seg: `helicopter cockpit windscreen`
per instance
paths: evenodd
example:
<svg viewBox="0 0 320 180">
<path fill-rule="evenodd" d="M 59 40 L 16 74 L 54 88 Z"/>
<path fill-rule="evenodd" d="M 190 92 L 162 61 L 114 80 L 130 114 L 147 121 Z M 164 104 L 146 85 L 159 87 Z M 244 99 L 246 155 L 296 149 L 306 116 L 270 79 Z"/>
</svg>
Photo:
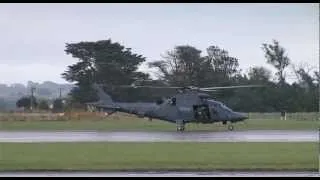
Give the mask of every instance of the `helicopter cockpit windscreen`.
<svg viewBox="0 0 320 180">
<path fill-rule="evenodd" d="M 219 107 L 230 112 L 232 112 L 232 110 L 222 103 L 214 100 L 212 99 L 206 99 L 207 104 L 210 106 Z"/>
</svg>

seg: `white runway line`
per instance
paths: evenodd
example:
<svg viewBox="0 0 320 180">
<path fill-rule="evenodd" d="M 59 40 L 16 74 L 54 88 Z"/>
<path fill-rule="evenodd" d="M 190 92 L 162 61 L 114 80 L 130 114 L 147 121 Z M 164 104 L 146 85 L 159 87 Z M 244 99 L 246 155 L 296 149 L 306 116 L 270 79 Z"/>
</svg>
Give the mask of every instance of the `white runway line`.
<svg viewBox="0 0 320 180">
<path fill-rule="evenodd" d="M 0 131 L 0 142 L 32 143 L 33 142 L 318 142 L 319 137 L 317 131 L 269 131 L 271 130 L 260 131 L 256 130 L 256 131 L 223 132 L 185 132 L 181 133 L 175 132 L 106 132 L 84 131 L 61 131 L 41 132 L 37 131 L 31 132 L 20 132 Z"/>
</svg>

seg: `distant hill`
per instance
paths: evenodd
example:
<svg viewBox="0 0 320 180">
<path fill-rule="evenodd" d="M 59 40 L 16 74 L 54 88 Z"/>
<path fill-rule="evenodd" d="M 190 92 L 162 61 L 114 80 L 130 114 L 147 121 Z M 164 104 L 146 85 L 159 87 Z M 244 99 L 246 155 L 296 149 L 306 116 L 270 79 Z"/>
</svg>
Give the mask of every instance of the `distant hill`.
<svg viewBox="0 0 320 180">
<path fill-rule="evenodd" d="M 52 99 L 58 98 L 60 94 L 60 87 L 61 89 L 61 93 L 62 97 L 68 96 L 67 95 L 74 86 L 73 84 L 60 84 L 49 81 L 46 81 L 42 83 L 38 83 L 30 81 L 28 81 L 27 86 L 26 86 L 22 84 L 11 84 L 13 85 L 0 84 L 0 110 L 12 110 L 16 108 L 15 105 L 16 101 L 23 96 L 31 95 L 31 87 L 35 88 L 34 92 L 34 96 L 39 99 L 39 98 Z"/>
</svg>

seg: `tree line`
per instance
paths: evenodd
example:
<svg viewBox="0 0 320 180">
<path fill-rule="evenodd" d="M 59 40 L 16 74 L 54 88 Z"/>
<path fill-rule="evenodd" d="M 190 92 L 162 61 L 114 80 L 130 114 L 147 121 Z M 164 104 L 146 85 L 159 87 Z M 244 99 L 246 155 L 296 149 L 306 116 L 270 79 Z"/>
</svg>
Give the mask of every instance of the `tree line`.
<svg viewBox="0 0 320 180">
<path fill-rule="evenodd" d="M 277 73 L 273 75 L 269 69 L 263 66 L 251 67 L 248 73 L 242 73 L 239 67 L 239 58 L 230 56 L 228 51 L 216 45 L 212 45 L 206 49 L 206 55 L 201 55 L 202 51 L 190 45 L 183 45 L 177 46 L 163 56 L 161 60 L 149 62 L 148 67 L 156 69 L 157 79 L 152 81 L 140 81 L 141 85 L 174 86 L 194 86 L 201 87 L 218 86 L 241 85 L 253 84 L 266 85 L 262 88 L 248 89 L 225 90 L 212 93 L 212 96 L 216 99 L 223 102 L 228 106 L 237 111 L 250 112 L 274 112 L 278 111 L 299 112 L 310 112 L 318 110 L 319 72 L 317 71 L 312 72 L 305 67 L 296 67 L 291 61 L 285 50 L 278 41 L 274 40 L 270 43 L 263 43 L 260 50 L 264 52 L 266 62 L 274 67 Z M 86 103 L 98 100 L 97 95 L 90 85 L 95 82 L 107 85 L 105 90 L 117 101 L 155 101 L 160 98 L 172 95 L 176 92 L 171 90 L 122 88 L 117 87 L 117 85 L 128 85 L 138 80 L 151 80 L 150 74 L 138 71 L 139 66 L 147 60 L 143 55 L 133 53 L 131 49 L 109 39 L 92 42 L 83 41 L 76 43 L 67 43 L 65 50 L 66 54 L 78 59 L 77 63 L 68 66 L 62 77 L 68 81 L 76 83 L 76 88 L 72 89 L 69 95 L 68 104 L 74 107 L 82 107 Z M 287 82 L 285 71 L 292 66 L 298 80 L 291 84 Z"/>
<path fill-rule="evenodd" d="M 65 110 L 66 106 L 62 98 L 58 98 L 53 100 L 52 105 L 48 100 L 41 98 L 43 99 L 38 99 L 34 96 L 24 96 L 19 99 L 18 99 L 16 103 L 16 107 L 21 108 L 23 108 L 24 111 L 33 111 L 31 112 L 38 111 L 44 111 L 61 112 Z"/>
</svg>

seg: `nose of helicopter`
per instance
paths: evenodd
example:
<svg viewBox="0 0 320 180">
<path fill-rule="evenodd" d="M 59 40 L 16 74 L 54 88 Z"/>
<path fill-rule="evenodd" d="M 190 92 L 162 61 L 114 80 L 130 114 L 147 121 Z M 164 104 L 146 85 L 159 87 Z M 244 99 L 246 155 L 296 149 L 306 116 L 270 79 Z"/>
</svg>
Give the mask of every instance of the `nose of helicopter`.
<svg viewBox="0 0 320 180">
<path fill-rule="evenodd" d="M 235 112 L 234 116 L 234 120 L 237 121 L 242 121 L 249 118 L 248 117 L 247 115 L 243 113 Z"/>
</svg>

